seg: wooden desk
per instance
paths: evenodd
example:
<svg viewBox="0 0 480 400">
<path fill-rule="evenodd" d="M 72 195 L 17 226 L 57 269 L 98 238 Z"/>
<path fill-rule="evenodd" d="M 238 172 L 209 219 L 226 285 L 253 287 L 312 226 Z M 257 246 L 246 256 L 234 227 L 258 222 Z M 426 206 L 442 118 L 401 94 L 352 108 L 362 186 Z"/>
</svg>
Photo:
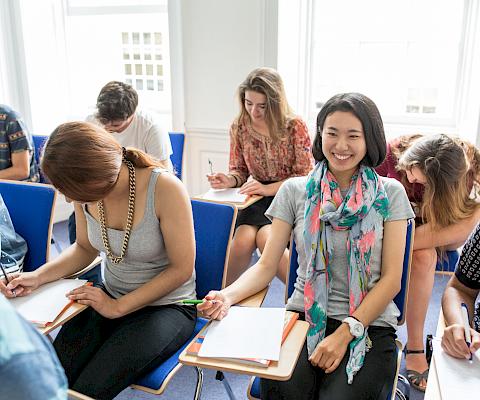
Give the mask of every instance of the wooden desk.
<svg viewBox="0 0 480 400">
<path fill-rule="evenodd" d="M 435 357 L 432 357 L 429 370 L 428 381 L 426 390 L 424 400 L 442 400 L 439 384 L 438 377 L 436 370 Z M 440 309 L 440 312 L 437 326 L 436 337 L 440 337 L 443 336 L 443 332 L 445 327 L 445 323 L 442 309 Z"/>
<path fill-rule="evenodd" d="M 192 199 L 197 200 L 208 202 L 227 204 L 234 206 L 239 210 L 245 209 L 246 208 L 263 198 L 263 196 L 255 195 L 248 197 L 246 201 L 242 203 L 234 202 L 223 201 L 213 200 L 203 198 L 203 194 L 200 195 L 194 196 L 193 195 Z"/>
<path fill-rule="evenodd" d="M 69 307 L 61 314 L 57 318 L 50 326 L 44 327 L 39 328 L 40 333 L 44 335 L 48 335 L 52 331 L 57 328 L 61 326 L 88 307 L 87 305 L 83 305 L 75 302 Z"/>
<path fill-rule="evenodd" d="M 291 331 L 282 345 L 280 355 L 280 360 L 272 362 L 268 368 L 247 365 L 225 360 L 206 358 L 186 354 L 187 348 L 180 354 L 179 360 L 182 364 L 204 368 L 236 373 L 241 374 L 252 375 L 270 379 L 284 381 L 290 379 L 304 343 L 309 325 L 307 322 L 297 320 Z M 199 334 L 200 336 L 206 328 L 205 326 Z"/>
</svg>

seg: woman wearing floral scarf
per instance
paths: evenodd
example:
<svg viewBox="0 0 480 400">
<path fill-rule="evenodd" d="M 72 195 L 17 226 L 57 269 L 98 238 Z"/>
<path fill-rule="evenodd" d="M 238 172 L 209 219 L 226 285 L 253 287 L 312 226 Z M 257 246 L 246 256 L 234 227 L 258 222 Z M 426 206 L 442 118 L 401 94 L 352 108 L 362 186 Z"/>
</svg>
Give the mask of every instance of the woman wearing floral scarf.
<svg viewBox="0 0 480 400">
<path fill-rule="evenodd" d="M 389 395 L 394 380 L 396 365 L 395 329 L 399 312 L 392 300 L 400 289 L 407 220 L 414 215 L 403 186 L 393 179 L 378 176 L 373 168 L 379 165 L 385 157 L 386 145 L 382 121 L 378 109 L 370 99 L 358 93 L 347 93 L 334 96 L 324 105 L 317 118 L 317 133 L 312 152 L 318 164 L 308 177 L 291 178 L 283 184 L 266 214 L 273 221 L 271 235 L 260 260 L 234 283 L 220 292 L 212 291 L 198 308 L 203 314 L 219 319 L 225 316 L 230 306 L 266 287 L 275 275 L 278 262 L 289 241 L 292 230 L 299 255 L 299 266 L 295 290 L 287 304 L 287 309 L 299 312 L 310 325 L 305 345 L 291 379 L 285 382 L 262 379 L 262 399 L 384 399 Z"/>
</svg>

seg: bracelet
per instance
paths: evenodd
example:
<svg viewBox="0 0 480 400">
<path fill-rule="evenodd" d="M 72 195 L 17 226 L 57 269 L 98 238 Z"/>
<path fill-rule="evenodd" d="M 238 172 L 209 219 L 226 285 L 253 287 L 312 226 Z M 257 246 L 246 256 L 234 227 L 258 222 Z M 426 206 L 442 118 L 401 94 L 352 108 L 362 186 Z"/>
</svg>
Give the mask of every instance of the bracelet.
<svg viewBox="0 0 480 400">
<path fill-rule="evenodd" d="M 233 174 L 230 174 L 227 176 L 232 177 L 233 177 L 235 181 L 235 185 L 233 187 L 235 188 L 239 186 L 238 176 L 237 178 L 237 176 Z"/>
</svg>

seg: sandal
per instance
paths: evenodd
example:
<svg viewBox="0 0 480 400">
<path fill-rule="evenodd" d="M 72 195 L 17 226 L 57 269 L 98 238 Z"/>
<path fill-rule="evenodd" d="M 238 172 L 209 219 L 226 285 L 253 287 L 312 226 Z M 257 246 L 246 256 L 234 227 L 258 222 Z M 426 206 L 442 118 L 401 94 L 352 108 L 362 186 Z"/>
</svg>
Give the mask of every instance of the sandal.
<svg viewBox="0 0 480 400">
<path fill-rule="evenodd" d="M 425 393 L 426 387 L 421 385 L 423 379 L 426 383 L 428 380 L 429 367 L 425 371 L 421 372 L 414 370 L 408 369 L 406 370 L 407 378 L 411 385 L 416 389 Z M 403 351 L 405 356 L 409 354 L 421 354 L 426 352 L 423 350 L 409 350 L 405 347 Z"/>
</svg>

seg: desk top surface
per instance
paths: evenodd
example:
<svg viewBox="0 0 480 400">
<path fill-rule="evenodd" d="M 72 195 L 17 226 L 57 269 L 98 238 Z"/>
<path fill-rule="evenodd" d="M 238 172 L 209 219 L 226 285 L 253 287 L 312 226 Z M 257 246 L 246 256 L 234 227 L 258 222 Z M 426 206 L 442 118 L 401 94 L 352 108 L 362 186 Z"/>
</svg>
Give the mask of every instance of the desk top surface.
<svg viewBox="0 0 480 400">
<path fill-rule="evenodd" d="M 308 327 L 308 322 L 297 320 L 294 326 L 281 347 L 280 358 L 279 362 L 273 361 L 268 368 L 258 367 L 226 360 L 205 358 L 186 354 L 187 348 L 182 352 L 179 359 L 182 364 L 242 374 L 259 376 L 259 377 L 283 381 L 288 380 L 291 376 L 306 338 Z"/>
</svg>

